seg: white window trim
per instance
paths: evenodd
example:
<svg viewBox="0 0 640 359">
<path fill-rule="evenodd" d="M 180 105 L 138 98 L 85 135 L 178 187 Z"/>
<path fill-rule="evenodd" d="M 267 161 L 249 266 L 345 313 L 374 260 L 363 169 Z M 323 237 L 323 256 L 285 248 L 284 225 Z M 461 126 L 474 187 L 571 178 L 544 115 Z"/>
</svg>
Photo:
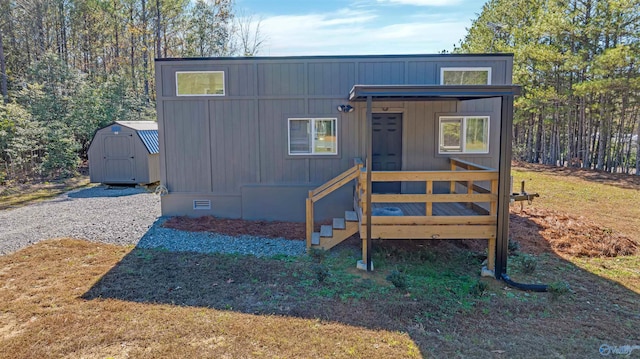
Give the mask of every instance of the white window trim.
<svg viewBox="0 0 640 359">
<path fill-rule="evenodd" d="M 226 90 L 225 71 L 175 71 L 175 84 L 176 96 L 181 97 L 204 97 L 202 96 L 209 97 L 217 97 L 226 96 Z M 182 94 L 178 93 L 178 74 L 184 74 L 186 73 L 196 73 L 200 74 L 213 73 L 221 73 L 222 77 L 223 93 L 221 94 Z"/>
<path fill-rule="evenodd" d="M 451 115 L 447 116 L 439 116 L 438 123 L 438 142 L 437 146 L 438 150 L 438 154 L 467 154 L 471 155 L 478 154 L 488 154 L 490 151 L 490 116 L 482 115 Z M 486 119 L 487 123 L 487 151 L 479 152 L 467 152 L 465 146 L 466 148 L 466 141 L 467 119 L 470 118 L 481 118 Z M 442 123 L 443 119 L 462 119 L 461 134 L 461 151 L 441 151 L 441 143 L 443 142 Z"/>
<path fill-rule="evenodd" d="M 287 123 L 287 149 L 288 155 L 293 156 L 334 156 L 338 155 L 338 123 L 337 118 L 315 118 L 307 117 L 305 118 L 299 117 L 297 118 L 288 118 Z M 335 126 L 335 153 L 317 153 L 313 152 L 315 148 L 314 144 L 315 140 L 315 128 L 314 121 L 320 121 L 323 120 L 330 120 L 334 122 Z M 311 152 L 305 153 L 291 153 L 291 130 L 290 125 L 293 120 L 303 120 L 310 121 L 311 134 Z"/>
<path fill-rule="evenodd" d="M 440 85 L 444 85 L 444 72 L 447 71 L 486 71 L 488 72 L 487 81 L 487 85 L 491 85 L 492 69 L 491 67 L 441 67 L 440 70 Z"/>
</svg>

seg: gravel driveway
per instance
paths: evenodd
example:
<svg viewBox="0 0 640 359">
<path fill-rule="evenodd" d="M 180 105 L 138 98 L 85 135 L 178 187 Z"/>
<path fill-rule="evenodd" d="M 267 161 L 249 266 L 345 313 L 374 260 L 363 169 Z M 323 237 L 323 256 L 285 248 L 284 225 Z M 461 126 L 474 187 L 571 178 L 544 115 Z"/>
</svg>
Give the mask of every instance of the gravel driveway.
<svg viewBox="0 0 640 359">
<path fill-rule="evenodd" d="M 0 255 L 11 253 L 41 240 L 62 237 L 70 237 L 121 245 L 136 244 L 149 229 L 160 215 L 160 201 L 159 197 L 140 188 L 95 186 L 69 192 L 52 199 L 17 208 L 0 211 Z"/>
<path fill-rule="evenodd" d="M 147 248 L 159 248 L 172 251 L 187 251 L 207 253 L 221 252 L 267 256 L 282 254 L 294 256 L 304 254 L 306 249 L 304 241 L 296 241 L 277 238 L 263 238 L 251 236 L 239 236 L 235 237 L 209 232 L 188 232 L 165 228 L 160 225 L 166 218 L 161 216 L 159 197 L 140 188 L 96 186 L 69 192 L 53 199 L 18 208 L 0 211 L 0 255 L 9 254 L 41 240 L 64 237 L 83 239 L 119 245 L 136 245 Z"/>
</svg>

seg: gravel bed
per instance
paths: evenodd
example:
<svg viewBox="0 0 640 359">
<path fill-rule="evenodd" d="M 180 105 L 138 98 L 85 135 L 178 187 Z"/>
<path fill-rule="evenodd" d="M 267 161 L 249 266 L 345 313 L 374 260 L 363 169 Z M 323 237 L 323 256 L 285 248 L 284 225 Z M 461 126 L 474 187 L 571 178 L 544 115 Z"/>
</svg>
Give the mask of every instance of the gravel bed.
<svg viewBox="0 0 640 359">
<path fill-rule="evenodd" d="M 182 231 L 160 227 L 166 218 L 160 216 L 160 201 L 159 197 L 141 188 L 96 186 L 68 192 L 53 199 L 17 208 L 0 211 L 0 255 L 8 254 L 45 239 L 68 237 L 119 245 L 136 245 L 146 248 L 161 248 L 172 251 L 190 251 L 207 253 L 220 252 L 272 256 L 277 254 L 298 255 L 305 253 L 305 243 L 301 241 L 243 236 L 236 237 L 212 233 Z"/>
<path fill-rule="evenodd" d="M 296 256 L 306 253 L 306 245 L 304 241 L 281 238 L 264 238 L 247 235 L 232 236 L 209 232 L 190 232 L 161 227 L 161 223 L 168 218 L 163 216 L 144 236 L 137 245 L 143 248 L 157 248 L 172 251 L 209 253 L 230 253 L 263 256 L 285 255 Z"/>
</svg>

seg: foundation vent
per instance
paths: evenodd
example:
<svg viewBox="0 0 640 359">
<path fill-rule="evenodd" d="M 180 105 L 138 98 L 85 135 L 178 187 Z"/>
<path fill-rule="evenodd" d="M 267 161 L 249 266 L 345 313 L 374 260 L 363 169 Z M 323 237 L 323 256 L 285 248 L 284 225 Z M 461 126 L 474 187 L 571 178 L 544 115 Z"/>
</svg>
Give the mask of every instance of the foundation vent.
<svg viewBox="0 0 640 359">
<path fill-rule="evenodd" d="M 194 200 L 193 203 L 193 209 L 196 210 L 210 210 L 211 208 L 211 201 L 209 200 Z"/>
</svg>

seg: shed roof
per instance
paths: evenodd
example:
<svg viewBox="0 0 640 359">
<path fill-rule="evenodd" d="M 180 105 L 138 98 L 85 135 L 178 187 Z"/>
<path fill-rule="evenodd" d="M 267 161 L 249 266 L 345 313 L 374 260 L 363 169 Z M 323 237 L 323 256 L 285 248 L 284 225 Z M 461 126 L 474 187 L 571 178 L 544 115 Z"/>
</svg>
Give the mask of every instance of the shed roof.
<svg viewBox="0 0 640 359">
<path fill-rule="evenodd" d="M 143 143 L 147 150 L 151 154 L 155 154 L 159 153 L 158 125 L 156 121 L 115 121 L 112 125 L 116 124 L 120 126 L 126 127 L 132 129 L 136 132 Z"/>
<path fill-rule="evenodd" d="M 116 121 L 114 122 L 118 124 L 135 130 L 156 130 L 157 132 L 158 126 L 157 122 L 153 121 Z"/>
<path fill-rule="evenodd" d="M 155 154 L 159 153 L 159 149 L 158 130 L 138 130 L 137 132 L 140 138 L 144 144 L 146 148 L 150 154 Z"/>
</svg>

